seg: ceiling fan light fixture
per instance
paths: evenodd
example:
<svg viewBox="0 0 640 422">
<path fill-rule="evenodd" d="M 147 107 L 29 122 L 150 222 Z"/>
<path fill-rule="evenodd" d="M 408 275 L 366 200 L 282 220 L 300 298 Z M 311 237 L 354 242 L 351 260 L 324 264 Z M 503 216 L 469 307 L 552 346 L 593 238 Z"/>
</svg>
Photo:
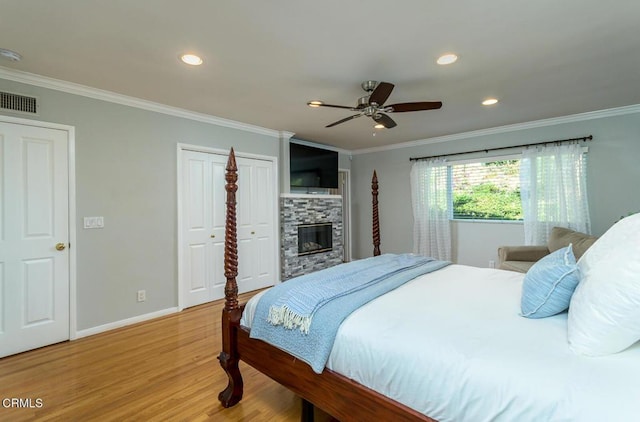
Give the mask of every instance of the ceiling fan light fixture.
<svg viewBox="0 0 640 422">
<path fill-rule="evenodd" d="M 319 107 L 324 104 L 323 103 L 322 101 L 315 100 L 311 101 L 310 101 L 306 104 L 310 107 Z"/>
<path fill-rule="evenodd" d="M 180 56 L 180 60 L 186 64 L 193 66 L 197 66 L 202 64 L 203 62 L 202 58 L 194 54 L 184 54 Z"/>
<path fill-rule="evenodd" d="M 494 98 L 488 98 L 483 101 L 482 100 L 482 105 L 487 106 L 496 104 L 500 101 L 498 99 Z"/>
<path fill-rule="evenodd" d="M 437 59 L 437 64 L 442 65 L 448 65 L 456 62 L 458 58 L 459 57 L 455 54 L 451 53 L 448 53 L 441 56 Z"/>
<path fill-rule="evenodd" d="M 383 129 L 386 127 L 383 124 L 379 123 L 377 124 L 375 124 L 374 127 L 376 129 Z"/>
</svg>

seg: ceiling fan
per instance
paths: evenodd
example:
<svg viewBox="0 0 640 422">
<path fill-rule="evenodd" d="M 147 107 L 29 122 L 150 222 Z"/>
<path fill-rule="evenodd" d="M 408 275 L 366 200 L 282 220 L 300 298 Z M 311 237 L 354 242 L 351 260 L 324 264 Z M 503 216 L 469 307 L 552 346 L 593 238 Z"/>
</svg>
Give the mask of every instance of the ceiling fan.
<svg viewBox="0 0 640 422">
<path fill-rule="evenodd" d="M 386 82 L 368 81 L 362 82 L 361 86 L 368 94 L 359 98 L 355 107 L 327 104 L 321 101 L 314 100 L 307 103 L 310 107 L 327 107 L 347 109 L 358 113 L 332 123 L 326 126 L 328 128 L 362 116 L 367 116 L 372 118 L 376 123 L 375 128 L 385 128 L 389 129 L 397 126 L 396 122 L 385 113 L 392 113 L 439 109 L 442 107 L 442 102 L 438 101 L 432 102 L 415 102 L 394 104 L 385 106 L 384 104 L 394 88 L 394 84 Z"/>
</svg>

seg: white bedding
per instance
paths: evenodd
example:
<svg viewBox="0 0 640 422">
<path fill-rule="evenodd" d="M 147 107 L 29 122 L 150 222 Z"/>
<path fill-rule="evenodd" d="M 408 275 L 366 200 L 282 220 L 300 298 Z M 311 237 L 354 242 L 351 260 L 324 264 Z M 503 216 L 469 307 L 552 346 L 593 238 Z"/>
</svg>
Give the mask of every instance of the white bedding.
<svg viewBox="0 0 640 422">
<path fill-rule="evenodd" d="M 604 357 L 590 358 L 575 355 L 568 349 L 566 327 L 567 313 L 544 319 L 526 319 L 518 315 L 523 274 L 507 271 L 453 265 L 420 277 L 362 307 L 349 316 L 340 327 L 327 367 L 439 421 L 636 421 L 640 414 L 640 344 L 635 345 L 621 353 Z M 247 305 L 241 324 L 250 326 L 252 307 L 257 301 L 257 296 Z"/>
</svg>

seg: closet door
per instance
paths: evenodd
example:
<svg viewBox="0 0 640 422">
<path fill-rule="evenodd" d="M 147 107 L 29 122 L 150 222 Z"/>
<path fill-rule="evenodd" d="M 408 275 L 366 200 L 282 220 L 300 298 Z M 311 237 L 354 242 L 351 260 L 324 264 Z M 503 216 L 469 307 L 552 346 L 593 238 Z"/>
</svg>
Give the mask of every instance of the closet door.
<svg viewBox="0 0 640 422">
<path fill-rule="evenodd" d="M 238 171 L 237 215 L 239 266 L 238 273 L 239 293 L 262 288 L 273 285 L 276 279 L 275 270 L 275 228 L 274 203 L 276 194 L 273 182 L 273 163 L 265 161 L 241 158 L 237 160 Z"/>
<path fill-rule="evenodd" d="M 181 269 L 181 287 L 185 301 L 184 308 L 208 302 L 224 296 L 224 271 L 215 271 L 223 266 L 225 217 L 224 212 L 225 197 L 224 192 L 224 173 L 225 165 L 224 156 L 190 151 L 185 151 L 183 155 L 182 196 L 182 248 L 180 271 Z"/>
<path fill-rule="evenodd" d="M 181 223 L 180 286 L 184 308 L 223 298 L 226 279 L 223 266 L 226 200 L 225 179 L 226 155 L 192 151 L 184 151 L 182 161 L 181 194 Z M 274 165 L 272 161 L 237 157 L 239 186 L 237 194 L 239 273 L 237 279 L 240 293 L 270 286 L 276 282 L 275 265 L 277 261 L 274 209 L 276 199 L 273 185 Z"/>
</svg>

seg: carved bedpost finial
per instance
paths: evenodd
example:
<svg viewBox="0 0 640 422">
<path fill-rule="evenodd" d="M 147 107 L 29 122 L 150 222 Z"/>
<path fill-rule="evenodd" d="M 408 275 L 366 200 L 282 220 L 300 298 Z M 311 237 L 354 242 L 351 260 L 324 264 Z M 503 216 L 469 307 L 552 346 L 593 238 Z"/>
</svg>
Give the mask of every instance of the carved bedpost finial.
<svg viewBox="0 0 640 422">
<path fill-rule="evenodd" d="M 372 231 L 373 229 L 373 242 L 374 248 L 373 255 L 378 257 L 381 253 L 380 248 L 380 232 L 379 225 L 378 202 L 378 183 L 377 174 L 374 169 L 372 180 L 372 196 L 373 218 Z"/>
<path fill-rule="evenodd" d="M 237 184 L 238 176 L 234 150 L 231 148 L 226 168 L 226 173 L 225 177 L 226 183 L 225 187 L 227 195 L 226 202 L 225 248 L 224 255 L 224 268 L 226 280 L 225 291 L 225 310 L 233 310 L 239 308 L 237 297 L 238 291 L 236 278 L 238 273 L 237 231 L 236 218 L 236 192 L 238 188 Z"/>
</svg>

